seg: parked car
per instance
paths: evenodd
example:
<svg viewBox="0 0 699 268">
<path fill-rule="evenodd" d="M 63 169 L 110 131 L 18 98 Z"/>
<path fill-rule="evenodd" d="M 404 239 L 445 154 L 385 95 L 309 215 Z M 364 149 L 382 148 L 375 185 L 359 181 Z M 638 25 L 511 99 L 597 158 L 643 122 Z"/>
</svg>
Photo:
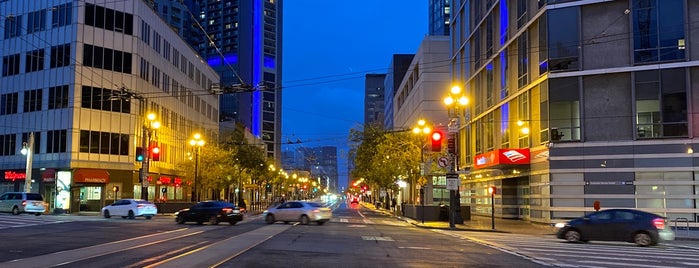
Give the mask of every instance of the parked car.
<svg viewBox="0 0 699 268">
<path fill-rule="evenodd" d="M 8 192 L 0 195 L 0 212 L 11 212 L 14 216 L 23 213 L 32 213 L 38 216 L 45 212 L 47 206 L 43 199 L 42 195 L 37 193 L 15 192 Z"/>
<path fill-rule="evenodd" d="M 353 196 L 351 199 L 351 204 L 359 204 L 359 198 L 357 196 Z"/>
<path fill-rule="evenodd" d="M 267 223 L 271 224 L 277 221 L 283 221 L 284 223 L 293 222 L 299 222 L 304 225 L 306 225 L 311 222 L 315 222 L 319 225 L 322 225 L 331 219 L 332 215 L 331 209 L 315 202 L 301 201 L 288 201 L 278 206 L 270 208 L 263 212 L 263 217 Z"/>
<path fill-rule="evenodd" d="M 189 208 L 180 210 L 175 213 L 175 221 L 179 224 L 183 224 L 187 222 L 196 222 L 201 225 L 204 222 L 208 222 L 213 225 L 216 225 L 220 222 L 227 222 L 231 225 L 234 225 L 238 222 L 243 220 L 243 215 L 240 208 L 229 202 L 221 201 L 202 201 Z"/>
<path fill-rule="evenodd" d="M 648 246 L 655 245 L 662 241 L 674 240 L 675 235 L 668 225 L 665 218 L 655 214 L 633 209 L 610 209 L 592 213 L 582 217 L 574 219 L 564 224 L 557 224 L 558 229 L 557 237 L 572 242 L 603 241 L 619 241 L 635 243 L 640 246 Z"/>
<path fill-rule="evenodd" d="M 101 213 L 104 218 L 109 218 L 113 216 L 120 216 L 124 218 L 134 219 L 136 217 L 145 217 L 145 219 L 150 219 L 157 214 L 157 208 L 154 203 L 145 200 L 137 199 L 122 199 L 118 200 L 112 204 L 106 206 L 101 209 Z"/>
</svg>

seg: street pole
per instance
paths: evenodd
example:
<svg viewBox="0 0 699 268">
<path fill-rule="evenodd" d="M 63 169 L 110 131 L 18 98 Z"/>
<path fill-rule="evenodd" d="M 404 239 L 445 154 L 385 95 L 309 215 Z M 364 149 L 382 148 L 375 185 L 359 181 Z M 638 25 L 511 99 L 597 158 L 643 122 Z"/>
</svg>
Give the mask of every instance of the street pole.
<svg viewBox="0 0 699 268">
<path fill-rule="evenodd" d="M 25 177 L 25 192 L 29 193 L 30 191 L 31 193 L 32 173 L 33 151 L 34 143 L 34 133 L 30 131 L 28 139 L 27 152 L 27 153 Z"/>
<path fill-rule="evenodd" d="M 143 127 L 142 136 L 142 142 L 144 158 L 142 164 L 142 166 L 139 172 L 142 189 L 141 190 L 141 199 L 148 201 L 148 189 L 149 185 L 148 178 L 150 154 L 149 142 L 150 138 L 150 132 L 146 123 Z"/>
<path fill-rule="evenodd" d="M 494 207 L 494 197 L 495 191 L 493 190 L 491 194 L 491 227 L 494 231 L 495 229 L 495 224 Z"/>
<path fill-rule="evenodd" d="M 195 168 L 194 185 L 194 189 L 192 197 L 192 201 L 197 203 L 199 194 L 198 193 L 198 185 L 199 181 L 198 174 L 198 165 L 199 159 L 198 161 L 199 156 L 199 152 L 200 148 L 198 146 L 195 151 Z"/>
</svg>

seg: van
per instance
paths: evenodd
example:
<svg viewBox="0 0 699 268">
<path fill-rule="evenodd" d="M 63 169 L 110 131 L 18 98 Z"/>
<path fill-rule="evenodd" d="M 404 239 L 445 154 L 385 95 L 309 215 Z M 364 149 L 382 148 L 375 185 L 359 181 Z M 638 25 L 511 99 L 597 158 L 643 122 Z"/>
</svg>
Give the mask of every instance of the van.
<svg viewBox="0 0 699 268">
<path fill-rule="evenodd" d="M 0 195 L 0 212 L 9 212 L 14 215 L 18 215 L 22 213 L 32 213 L 38 216 L 45 212 L 47 206 L 43 199 L 41 195 L 37 193 L 15 192 L 8 192 Z"/>
</svg>

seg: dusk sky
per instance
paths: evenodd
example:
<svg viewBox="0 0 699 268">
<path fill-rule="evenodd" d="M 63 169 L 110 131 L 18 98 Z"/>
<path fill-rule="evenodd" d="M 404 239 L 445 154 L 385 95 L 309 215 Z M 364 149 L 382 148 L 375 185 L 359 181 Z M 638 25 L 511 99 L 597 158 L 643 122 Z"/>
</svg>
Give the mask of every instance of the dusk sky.
<svg viewBox="0 0 699 268">
<path fill-rule="evenodd" d="M 338 146 L 339 187 L 347 186 L 347 157 L 349 129 L 360 128 L 363 123 L 364 91 L 364 78 L 366 73 L 386 73 L 393 54 L 414 54 L 427 32 L 428 0 L 364 0 L 342 1 L 288 0 L 283 3 L 283 90 L 282 113 L 282 143 L 301 141 L 300 144 L 283 145 L 284 151 L 299 147 Z"/>
</svg>

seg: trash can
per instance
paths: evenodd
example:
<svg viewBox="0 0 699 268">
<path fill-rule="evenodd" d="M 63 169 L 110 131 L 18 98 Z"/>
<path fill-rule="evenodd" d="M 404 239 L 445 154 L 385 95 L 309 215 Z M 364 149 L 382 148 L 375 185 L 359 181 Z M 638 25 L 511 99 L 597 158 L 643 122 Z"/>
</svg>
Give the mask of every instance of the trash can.
<svg viewBox="0 0 699 268">
<path fill-rule="evenodd" d="M 439 216 L 439 221 L 449 221 L 449 206 L 445 205 L 440 205 Z"/>
</svg>

